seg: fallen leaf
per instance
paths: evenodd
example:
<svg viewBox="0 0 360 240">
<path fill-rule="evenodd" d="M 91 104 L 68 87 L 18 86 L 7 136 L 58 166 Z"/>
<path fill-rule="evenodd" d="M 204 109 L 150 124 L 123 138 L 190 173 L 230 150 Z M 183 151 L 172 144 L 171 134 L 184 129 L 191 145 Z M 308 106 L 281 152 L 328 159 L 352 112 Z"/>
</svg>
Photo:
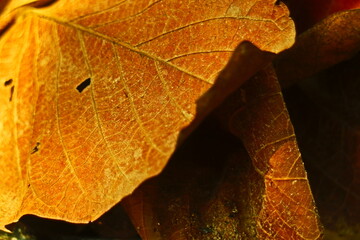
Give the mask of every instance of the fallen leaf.
<svg viewBox="0 0 360 240">
<path fill-rule="evenodd" d="M 257 217 L 257 230 L 259 239 L 273 239 L 275 235 L 277 239 L 322 239 L 322 229 L 308 181 L 307 176 L 297 144 L 294 131 L 281 92 L 275 72 L 271 67 L 259 73 L 240 90 L 238 94 L 243 101 L 243 106 L 230 116 L 229 127 L 230 131 L 242 140 L 252 160 L 253 165 L 256 170 L 264 179 L 264 189 L 261 209 Z"/>
<path fill-rule="evenodd" d="M 289 86 L 304 78 L 309 77 L 319 72 L 336 64 L 349 59 L 359 52 L 360 48 L 360 9 L 356 9 L 337 13 L 328 17 L 297 37 L 296 42 L 292 48 L 282 53 L 278 58 L 276 64 L 276 69 L 280 82 L 283 87 Z"/>
<path fill-rule="evenodd" d="M 247 40 L 263 50 L 277 53 L 292 46 L 295 29 L 284 4 L 275 4 L 275 0 L 261 1 L 159 1 L 108 1 L 80 3 L 64 0 L 55 2 L 50 6 L 37 9 L 28 4 L 11 11 L 14 23 L 3 32 L 0 41 L 0 129 L 2 133 L 0 143 L 0 229 L 25 214 L 35 214 L 39 216 L 77 222 L 87 222 L 97 218 L 131 192 L 144 180 L 159 173 L 176 147 L 179 132 L 192 121 L 196 112 L 196 100 L 212 86 L 240 42 Z"/>
<path fill-rule="evenodd" d="M 220 127 L 212 118 L 205 120 L 173 155 L 168 164 L 161 174 L 144 182 L 132 194 L 121 201 L 143 240 L 152 239 L 240 239 L 236 237 L 254 237 L 254 225 L 251 225 L 257 214 L 250 205 L 248 201 L 250 189 L 257 191 L 258 175 L 251 166 L 250 160 L 240 141 Z"/>
<path fill-rule="evenodd" d="M 220 131 L 216 124 L 209 125 L 197 132 L 174 155 L 166 169 L 158 176 L 145 182 L 136 189 L 134 193 L 127 197 L 122 202 L 139 233 L 142 239 L 264 239 L 322 239 L 322 227 L 319 220 L 306 174 L 296 142 L 294 133 L 273 68 L 269 67 L 256 75 L 221 105 L 217 114 L 233 133 L 241 138 L 245 148 L 240 141 Z"/>
<path fill-rule="evenodd" d="M 360 8 L 360 0 L 305 0 L 301 1 L 293 0 L 284 0 L 284 2 L 290 10 L 291 16 L 295 23 L 297 32 L 298 34 L 303 32 L 312 27 L 317 23 L 335 13 L 352 9 Z"/>
<path fill-rule="evenodd" d="M 360 204 L 360 165 L 359 154 L 360 100 L 358 91 L 359 87 L 360 71 L 359 67 L 360 61 L 360 55 L 358 54 L 353 58 L 336 65 L 309 78 L 303 80 L 299 86 L 290 88 L 284 92 L 291 117 L 302 152 L 305 164 L 309 174 L 309 178 L 322 222 L 325 227 L 325 233 L 326 239 L 359 239 L 360 233 Z"/>
</svg>

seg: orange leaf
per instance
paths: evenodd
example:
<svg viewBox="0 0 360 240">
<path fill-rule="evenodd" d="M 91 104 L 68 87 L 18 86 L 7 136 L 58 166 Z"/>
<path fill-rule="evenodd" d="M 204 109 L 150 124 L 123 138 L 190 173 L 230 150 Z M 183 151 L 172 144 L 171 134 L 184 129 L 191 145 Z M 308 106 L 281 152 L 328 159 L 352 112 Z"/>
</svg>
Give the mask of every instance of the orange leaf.
<svg viewBox="0 0 360 240">
<path fill-rule="evenodd" d="M 259 73 L 247 83 L 239 93 L 244 105 L 240 110 L 234 112 L 230 117 L 229 127 L 232 133 L 241 138 L 252 160 L 254 168 L 264 178 L 264 189 L 261 209 L 258 216 L 257 227 L 259 239 L 271 239 L 275 236 L 279 239 L 321 239 L 321 227 L 300 153 L 296 142 L 295 135 L 281 92 L 274 70 L 270 68 Z"/>
<path fill-rule="evenodd" d="M 27 6 L 11 11 L 15 23 L 5 30 L 0 40 L 0 129 L 1 133 L 0 146 L 0 228 L 26 214 L 30 214 L 76 222 L 88 222 L 98 217 L 129 193 L 144 180 L 160 172 L 175 148 L 180 130 L 190 123 L 196 113 L 196 100 L 210 88 L 240 42 L 247 39 L 263 50 L 277 53 L 293 44 L 294 28 L 284 4 L 274 5 L 275 0 L 261 1 L 194 1 L 156 0 L 81 2 L 61 0 L 48 7 L 37 9 Z"/>
</svg>

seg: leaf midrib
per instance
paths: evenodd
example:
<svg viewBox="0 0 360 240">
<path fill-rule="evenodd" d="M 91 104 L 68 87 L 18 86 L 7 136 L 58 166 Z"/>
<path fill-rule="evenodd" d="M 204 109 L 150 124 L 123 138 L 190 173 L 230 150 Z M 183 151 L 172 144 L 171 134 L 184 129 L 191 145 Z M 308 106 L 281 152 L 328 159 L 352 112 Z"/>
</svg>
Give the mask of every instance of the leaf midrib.
<svg viewBox="0 0 360 240">
<path fill-rule="evenodd" d="M 202 77 L 189 72 L 184 69 L 180 68 L 174 64 L 173 64 L 155 56 L 150 54 L 149 53 L 138 49 L 127 43 L 121 41 L 117 39 L 101 33 L 93 30 L 91 29 L 78 24 L 69 22 L 65 20 L 60 19 L 45 15 L 39 14 L 35 11 L 30 11 L 26 14 L 34 15 L 39 18 L 54 22 L 61 25 L 71 28 L 75 29 L 101 39 L 102 39 L 111 43 L 119 45 L 126 48 L 131 51 L 143 56 L 144 56 L 153 60 L 170 66 L 194 78 L 204 82 L 208 84 L 212 85 L 212 83 Z"/>
<path fill-rule="evenodd" d="M 216 17 L 195 22 L 180 27 L 154 37 L 141 43 L 134 46 L 128 43 L 122 41 L 118 39 L 99 32 L 87 27 L 82 26 L 82 25 L 67 21 L 67 20 L 42 14 L 40 14 L 36 9 L 31 9 L 26 12 L 25 15 L 34 15 L 39 18 L 54 22 L 61 25 L 78 30 L 93 36 L 104 40 L 121 46 L 133 52 L 169 66 L 194 78 L 206 83 L 207 84 L 211 85 L 214 83 L 212 81 L 190 72 L 166 60 L 162 59 L 147 52 L 139 49 L 135 46 L 140 46 L 146 43 L 163 36 L 177 31 L 182 29 L 209 21 L 214 20 L 225 19 L 248 20 L 252 21 L 271 22 L 281 30 L 281 29 L 275 21 L 271 19 L 259 19 L 245 16 L 233 17 L 232 16 Z M 216 51 L 208 51 L 211 52 L 218 52 Z M 193 52 L 189 54 L 194 54 Z"/>
</svg>

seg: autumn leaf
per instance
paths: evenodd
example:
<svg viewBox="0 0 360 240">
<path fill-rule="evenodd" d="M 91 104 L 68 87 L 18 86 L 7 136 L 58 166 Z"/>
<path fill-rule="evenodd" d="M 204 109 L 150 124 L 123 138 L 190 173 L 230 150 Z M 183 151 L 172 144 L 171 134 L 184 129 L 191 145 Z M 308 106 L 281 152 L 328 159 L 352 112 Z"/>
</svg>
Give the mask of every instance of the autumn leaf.
<svg viewBox="0 0 360 240">
<path fill-rule="evenodd" d="M 88 222 L 98 217 L 131 192 L 144 180 L 159 173 L 175 149 L 180 131 L 194 119 L 197 99 L 210 89 L 240 42 L 247 40 L 263 50 L 277 53 L 291 46 L 293 42 L 294 28 L 285 6 L 274 1 L 159 1 L 124 1 L 78 2 L 62 0 L 48 6 L 29 4 L 5 8 L 0 19 L 2 31 L 0 42 L 0 128 L 1 132 L 0 159 L 0 228 L 26 214 L 35 214 L 39 216 L 76 222 Z M 235 81 L 232 91 L 260 68 L 252 66 L 253 71 Z M 214 106 L 205 104 L 204 108 L 213 108 Z M 208 95 L 209 102 L 213 103 L 212 97 Z M 218 80 L 227 79 L 224 74 Z"/>
<path fill-rule="evenodd" d="M 131 195 L 122 201 L 142 239 L 284 239 L 322 239 L 322 231 L 305 171 L 296 142 L 294 132 L 282 98 L 281 91 L 274 72 L 270 66 L 257 74 L 222 104 L 216 114 L 232 133 L 241 139 L 245 147 L 238 141 L 219 131 L 214 124 L 202 131 L 203 136 L 197 142 L 206 141 L 205 144 L 197 143 L 193 139 L 186 149 L 178 152 L 161 175 L 144 183 Z M 215 132 L 208 133 L 210 129 Z"/>
<path fill-rule="evenodd" d="M 275 235 L 277 239 L 322 239 L 321 228 L 306 173 L 297 144 L 294 131 L 277 81 L 276 75 L 272 68 L 268 68 L 254 76 L 255 77 L 238 92 L 244 104 L 230 116 L 229 127 L 231 132 L 242 139 L 247 150 L 252 160 L 255 170 L 263 177 L 264 187 L 262 207 L 257 217 L 257 231 L 259 239 L 272 239 Z"/>
<path fill-rule="evenodd" d="M 335 13 L 353 9 L 357 9 L 360 8 L 360 0 L 305 0 L 301 1 L 291 0 L 284 0 L 283 2 L 286 4 L 290 11 L 292 19 L 295 21 L 298 34 L 312 27 L 317 23 L 325 19 L 331 15 Z"/>
<path fill-rule="evenodd" d="M 359 121 L 359 99 L 358 88 L 360 74 L 359 70 L 360 58 L 358 53 L 353 59 L 345 61 L 302 81 L 300 85 L 289 88 L 285 92 L 286 100 L 292 119 L 308 173 L 314 196 L 325 229 L 326 239 L 358 239 L 360 231 L 359 221 L 360 217 L 359 203 L 360 199 L 359 176 L 359 139 L 358 135 Z"/>
<path fill-rule="evenodd" d="M 295 139 L 293 130 L 273 72 L 269 70 L 257 75 L 238 91 L 236 95 L 228 100 L 220 108 L 218 114 L 226 125 L 230 124 L 231 131 L 242 139 L 252 160 L 252 164 L 244 149 L 227 136 L 204 134 L 197 142 L 209 139 L 222 139 L 207 141 L 201 150 L 196 150 L 202 146 L 191 141 L 188 155 L 176 154 L 166 170 L 159 176 L 144 183 L 131 195 L 122 201 L 143 239 L 322 239 L 322 228 L 317 215 L 306 174 Z M 358 9 L 334 14 L 299 36 L 295 45 L 290 49 L 280 54 L 275 63 L 283 85 L 288 86 L 357 54 L 357 58 L 343 64 L 347 68 L 337 73 L 333 71 L 322 76 L 319 82 L 310 77 L 300 88 L 307 92 L 300 94 L 292 90 L 288 95 L 294 115 L 306 153 L 307 162 L 315 185 L 315 195 L 325 227 L 326 239 L 358 239 L 359 220 L 358 156 L 357 105 L 349 99 L 357 100 L 358 52 L 359 47 L 358 28 Z M 203 132 L 216 130 L 216 126 L 209 126 Z"/>
<path fill-rule="evenodd" d="M 277 70 L 282 86 L 287 88 L 284 92 L 304 160 L 320 216 L 325 228 L 325 239 L 358 239 L 360 230 L 359 224 L 360 212 L 358 207 L 360 202 L 358 154 L 358 108 L 359 52 L 360 47 L 359 28 L 359 9 L 339 12 L 332 15 L 317 24 L 297 37 L 297 42 L 292 49 L 281 54 L 276 62 Z"/>
<path fill-rule="evenodd" d="M 279 79 L 283 87 L 290 86 L 300 80 L 313 75 L 336 64 L 351 58 L 359 52 L 360 48 L 360 36 L 359 32 L 360 26 L 360 9 L 339 12 L 330 16 L 312 27 L 312 28 L 298 36 L 295 45 L 289 50 L 282 53 L 278 58 L 276 62 L 276 68 Z"/>
</svg>

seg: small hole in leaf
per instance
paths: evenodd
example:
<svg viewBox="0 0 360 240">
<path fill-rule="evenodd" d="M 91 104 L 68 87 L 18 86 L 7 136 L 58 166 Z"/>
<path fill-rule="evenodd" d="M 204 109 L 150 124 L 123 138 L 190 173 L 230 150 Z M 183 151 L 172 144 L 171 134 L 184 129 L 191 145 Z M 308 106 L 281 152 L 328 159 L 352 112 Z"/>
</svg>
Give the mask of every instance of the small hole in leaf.
<svg viewBox="0 0 360 240">
<path fill-rule="evenodd" d="M 40 142 L 37 142 L 31 153 L 32 154 L 33 154 L 39 151 Z"/>
<path fill-rule="evenodd" d="M 89 86 L 91 82 L 91 78 L 88 78 L 85 80 L 76 87 L 76 88 L 80 94 L 86 87 L 87 87 Z"/>
<path fill-rule="evenodd" d="M 4 86 L 8 86 L 12 84 L 13 80 L 11 79 L 8 80 L 4 82 Z"/>
<path fill-rule="evenodd" d="M 125 91 L 123 91 L 124 94 L 127 99 L 128 97 L 128 93 Z"/>
<path fill-rule="evenodd" d="M 10 90 L 10 95 L 9 100 L 11 103 L 13 95 L 14 91 L 14 86 L 12 86 Z"/>
</svg>

